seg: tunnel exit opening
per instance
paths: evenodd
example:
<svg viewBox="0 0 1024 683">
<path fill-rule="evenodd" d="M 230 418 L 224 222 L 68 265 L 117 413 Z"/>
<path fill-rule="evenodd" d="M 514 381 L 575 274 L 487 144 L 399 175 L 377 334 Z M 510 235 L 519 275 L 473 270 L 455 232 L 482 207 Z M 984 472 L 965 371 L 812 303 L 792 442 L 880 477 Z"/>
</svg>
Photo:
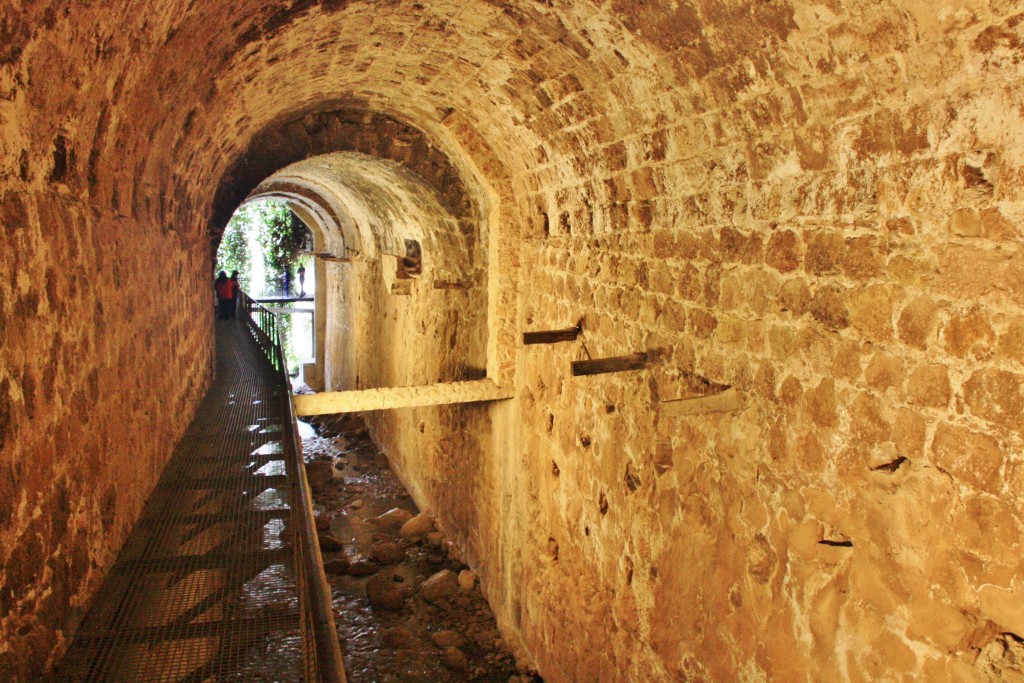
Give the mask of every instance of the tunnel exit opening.
<svg viewBox="0 0 1024 683">
<path fill-rule="evenodd" d="M 252 189 L 242 207 L 273 199 L 309 228 L 312 243 L 303 254 L 309 257 L 306 279 L 317 293 L 313 303 L 314 367 L 306 367 L 307 384 L 315 390 L 353 390 L 430 385 L 439 382 L 477 379 L 486 374 L 488 322 L 488 274 L 479 223 L 453 214 L 450 206 L 423 177 L 395 161 L 349 151 L 312 157 L 277 170 Z"/>
<path fill-rule="evenodd" d="M 316 351 L 315 326 L 316 278 L 311 276 L 307 282 L 307 270 L 313 271 L 313 236 L 308 227 L 285 203 L 271 199 L 261 199 L 244 203 L 233 215 L 226 228 L 217 252 L 216 269 L 237 276 L 241 290 L 279 316 L 284 350 L 289 374 L 297 388 L 304 384 L 315 384 Z"/>
</svg>

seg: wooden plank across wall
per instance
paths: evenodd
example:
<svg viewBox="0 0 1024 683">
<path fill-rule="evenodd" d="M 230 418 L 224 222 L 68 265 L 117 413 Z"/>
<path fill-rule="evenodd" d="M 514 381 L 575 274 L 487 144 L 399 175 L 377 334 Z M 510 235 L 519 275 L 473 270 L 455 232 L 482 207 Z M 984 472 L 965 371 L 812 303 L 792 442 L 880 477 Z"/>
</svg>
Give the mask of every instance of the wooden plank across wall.
<svg viewBox="0 0 1024 683">
<path fill-rule="evenodd" d="M 571 372 L 573 376 L 585 376 L 616 372 L 645 369 L 648 364 L 648 355 L 645 351 L 625 356 L 575 361 L 571 362 Z"/>
<path fill-rule="evenodd" d="M 296 416 L 305 416 L 355 412 L 502 400 L 512 398 L 514 394 L 512 387 L 499 385 L 489 379 L 406 387 L 391 387 L 297 395 L 293 398 Z"/>
<path fill-rule="evenodd" d="M 744 393 L 731 387 L 721 392 L 709 395 L 662 401 L 661 406 L 661 414 L 665 416 L 678 417 L 714 413 L 741 411 L 745 404 L 746 397 Z"/>
</svg>

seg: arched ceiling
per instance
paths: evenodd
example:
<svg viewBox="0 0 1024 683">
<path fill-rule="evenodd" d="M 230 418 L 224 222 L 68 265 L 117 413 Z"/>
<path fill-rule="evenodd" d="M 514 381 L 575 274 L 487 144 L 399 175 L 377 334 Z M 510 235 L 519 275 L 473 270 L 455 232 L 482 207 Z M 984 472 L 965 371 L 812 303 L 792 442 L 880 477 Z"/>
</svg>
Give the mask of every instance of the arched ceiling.
<svg viewBox="0 0 1024 683">
<path fill-rule="evenodd" d="M 251 1 L 234 3 L 133 2 L 118 11 L 107 6 L 30 6 L 4 22 L 6 62 L 25 56 L 25 70 L 0 76 L 0 91 L 28 82 L 26 105 L 64 112 L 64 116 L 25 134 L 45 139 L 7 141 L 31 150 L 39 167 L 58 134 L 68 141 L 78 176 L 98 203 L 112 202 L 124 213 L 143 213 L 156 220 L 195 221 L 195 215 L 223 217 L 224 208 L 211 194 L 249 149 L 253 140 L 297 112 L 320 111 L 328 103 L 345 102 L 348 109 L 386 115 L 422 132 L 467 182 L 479 182 L 516 201 L 550 184 L 585 186 L 593 170 L 616 170 L 629 162 L 619 140 L 681 109 L 699 111 L 779 66 L 756 56 L 795 28 L 793 3 L 783 0 L 747 4 L 704 0 L 686 3 L 608 3 L 464 2 L 460 0 L 362 2 L 297 0 L 284 5 Z M 695 79 L 721 67 L 727 73 L 719 92 L 695 89 Z M 70 64 L 61 43 L 87 44 L 91 62 Z M 614 203 L 615 188 L 586 187 L 582 190 Z M 112 174 L 96 165 L 100 157 L 123 164 Z M 47 78 L 67 84 L 63 90 L 38 87 Z"/>
<path fill-rule="evenodd" d="M 313 157 L 339 152 L 356 152 L 367 156 L 390 160 L 407 168 L 432 190 L 446 211 L 465 226 L 467 233 L 479 219 L 482 199 L 473 198 L 458 171 L 444 154 L 436 149 L 422 132 L 389 116 L 330 105 L 316 111 L 296 113 L 272 123 L 251 139 L 247 148 L 220 179 L 216 191 L 209 229 L 211 236 L 216 239 L 236 206 L 260 183 L 284 166 Z"/>
<path fill-rule="evenodd" d="M 290 165 L 273 174 L 253 191 L 252 198 L 272 196 L 303 204 L 319 221 L 318 227 L 336 257 L 372 259 L 383 253 L 403 258 L 408 250 L 407 241 L 416 242 L 422 255 L 424 269 L 443 281 L 460 281 L 470 274 L 471 258 L 456 218 L 444 208 L 431 188 L 422 178 L 395 162 L 361 154 L 344 152 L 317 156 Z"/>
</svg>

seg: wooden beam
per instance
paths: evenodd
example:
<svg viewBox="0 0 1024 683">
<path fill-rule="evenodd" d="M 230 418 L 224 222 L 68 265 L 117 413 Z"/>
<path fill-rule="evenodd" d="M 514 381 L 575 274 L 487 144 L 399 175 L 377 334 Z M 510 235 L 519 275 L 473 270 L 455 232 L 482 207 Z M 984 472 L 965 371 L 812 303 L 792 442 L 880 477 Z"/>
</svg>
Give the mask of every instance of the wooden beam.
<svg viewBox="0 0 1024 683">
<path fill-rule="evenodd" d="M 337 256 L 328 252 L 313 252 L 312 255 L 317 258 L 327 261 L 334 262 L 351 262 L 351 258 L 347 256 Z"/>
<path fill-rule="evenodd" d="M 665 401 L 661 401 L 661 414 L 665 416 L 674 417 L 713 413 L 732 412 L 742 409 L 745 402 L 745 394 L 731 387 L 723 391 L 709 395 Z"/>
<path fill-rule="evenodd" d="M 471 289 L 472 285 L 471 281 L 452 281 L 435 279 L 433 282 L 433 288 L 441 290 L 467 290 Z"/>
<path fill-rule="evenodd" d="M 527 332 L 523 333 L 523 341 L 524 345 L 539 344 L 546 344 L 571 341 L 575 341 L 582 331 L 582 324 L 578 324 L 572 327 L 558 330 Z"/>
<path fill-rule="evenodd" d="M 514 392 L 511 387 L 498 385 L 492 379 L 479 380 L 406 387 L 392 387 L 298 395 L 293 397 L 296 415 L 301 416 L 357 412 L 438 405 L 505 400 L 513 397 Z"/>
<path fill-rule="evenodd" d="M 572 362 L 572 376 L 582 376 L 624 371 L 645 369 L 648 362 L 648 355 L 645 351 L 629 355 L 600 359 L 577 361 Z"/>
</svg>

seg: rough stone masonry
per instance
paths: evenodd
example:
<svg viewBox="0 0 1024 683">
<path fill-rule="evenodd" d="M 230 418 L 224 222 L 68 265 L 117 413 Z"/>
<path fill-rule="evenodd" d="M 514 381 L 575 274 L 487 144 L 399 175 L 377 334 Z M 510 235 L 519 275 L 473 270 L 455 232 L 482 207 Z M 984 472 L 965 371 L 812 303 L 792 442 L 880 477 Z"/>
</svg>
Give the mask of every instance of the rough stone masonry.
<svg viewBox="0 0 1024 683">
<path fill-rule="evenodd" d="M 379 388 L 487 378 L 514 390 L 510 401 L 368 413 L 370 430 L 414 495 L 477 573 L 505 637 L 548 681 L 789 680 L 1010 680 L 1024 676 L 1024 195 L 1024 13 L 1014 0 L 509 0 L 305 0 L 227 3 L 0 0 L 0 679 L 27 680 L 56 662 L 210 381 L 213 326 L 209 288 L 213 251 L 229 213 L 246 197 L 275 196 L 290 202 L 330 249 L 316 265 L 325 323 L 324 378 L 329 390 Z M 573 378 L 571 362 L 647 353 L 642 369 Z M 576 341 L 523 346 L 522 333 L 569 328 L 584 320 Z M 406 239 L 424 246 L 421 273 L 411 278 L 398 269 Z M 404 180 L 397 190 L 345 169 L 369 168 Z M 433 192 L 429 212 L 412 197 Z M 330 168 L 315 159 L 348 154 Z"/>
</svg>

